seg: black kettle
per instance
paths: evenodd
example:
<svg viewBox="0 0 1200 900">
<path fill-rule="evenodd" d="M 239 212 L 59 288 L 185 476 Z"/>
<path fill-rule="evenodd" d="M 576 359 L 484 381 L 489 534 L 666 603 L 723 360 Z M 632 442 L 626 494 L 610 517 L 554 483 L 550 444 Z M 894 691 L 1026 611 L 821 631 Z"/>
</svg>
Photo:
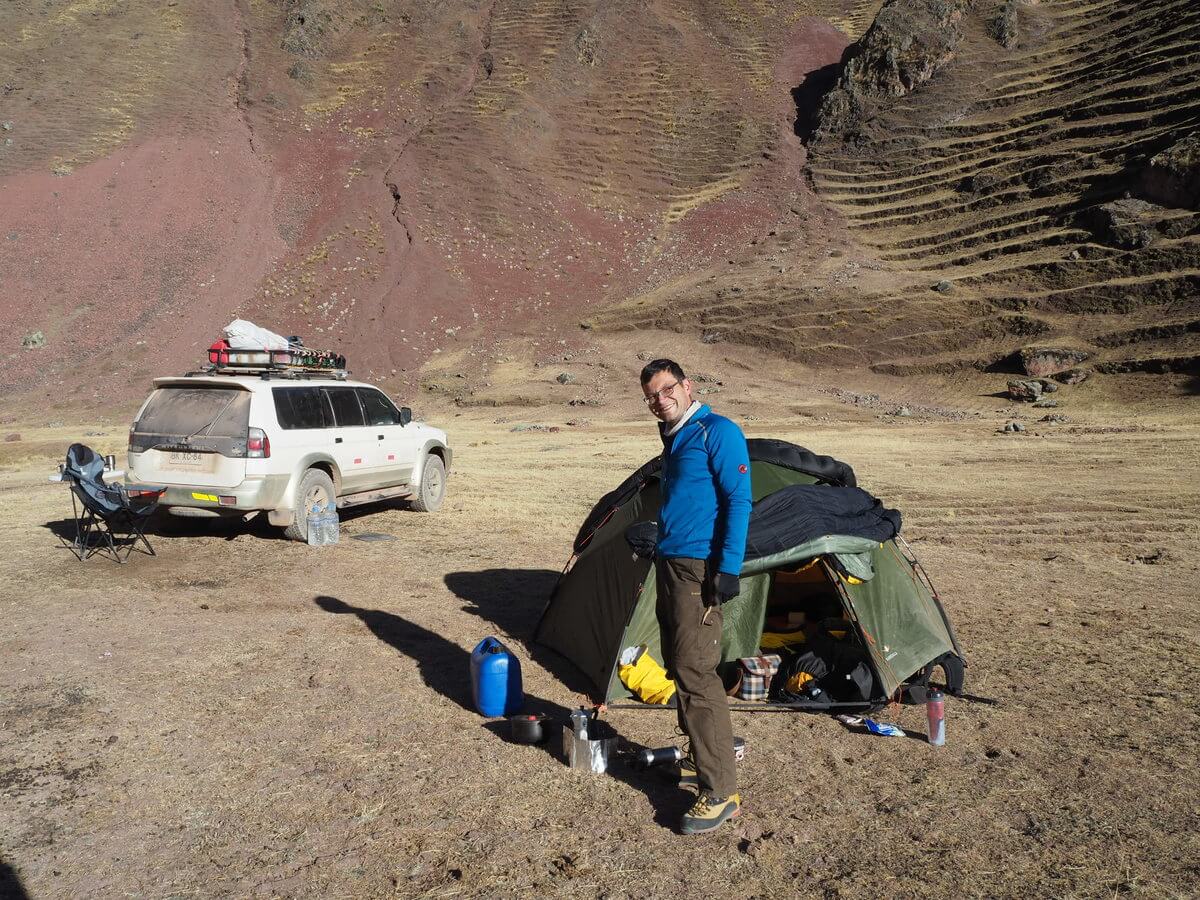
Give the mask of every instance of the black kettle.
<svg viewBox="0 0 1200 900">
<path fill-rule="evenodd" d="M 515 743 L 528 744 L 539 744 L 549 736 L 544 725 L 547 720 L 547 716 L 540 714 L 517 714 L 509 717 L 511 732 L 511 738 Z"/>
</svg>

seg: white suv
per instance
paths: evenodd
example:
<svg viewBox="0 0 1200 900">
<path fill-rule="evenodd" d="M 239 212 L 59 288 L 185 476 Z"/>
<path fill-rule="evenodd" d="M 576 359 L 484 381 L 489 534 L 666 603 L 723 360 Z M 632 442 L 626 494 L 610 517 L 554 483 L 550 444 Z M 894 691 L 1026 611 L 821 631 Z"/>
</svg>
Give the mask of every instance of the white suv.
<svg viewBox="0 0 1200 900">
<path fill-rule="evenodd" d="M 140 409 L 130 429 L 127 471 L 128 481 L 167 485 L 160 505 L 175 515 L 210 517 L 238 515 L 248 519 L 265 510 L 272 525 L 284 527 L 287 537 L 303 541 L 307 536 L 307 513 L 332 501 L 340 508 L 391 498 L 408 498 L 413 509 L 430 512 L 441 506 L 452 455 L 445 432 L 413 420 L 410 408 L 398 408 L 378 387 L 325 375 L 264 372 L 259 374 L 198 374 L 154 379 L 154 390 Z"/>
</svg>

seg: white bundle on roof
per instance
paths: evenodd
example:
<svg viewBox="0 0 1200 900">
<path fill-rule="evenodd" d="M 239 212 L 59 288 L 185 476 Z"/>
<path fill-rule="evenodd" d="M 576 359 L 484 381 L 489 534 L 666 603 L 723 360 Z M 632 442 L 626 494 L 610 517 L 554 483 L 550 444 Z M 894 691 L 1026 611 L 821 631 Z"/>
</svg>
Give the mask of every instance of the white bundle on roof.
<svg viewBox="0 0 1200 900">
<path fill-rule="evenodd" d="M 251 322 L 239 319 L 235 319 L 223 329 L 231 349 L 242 350 L 287 350 L 289 346 L 287 339 L 269 330 L 258 326 Z"/>
</svg>

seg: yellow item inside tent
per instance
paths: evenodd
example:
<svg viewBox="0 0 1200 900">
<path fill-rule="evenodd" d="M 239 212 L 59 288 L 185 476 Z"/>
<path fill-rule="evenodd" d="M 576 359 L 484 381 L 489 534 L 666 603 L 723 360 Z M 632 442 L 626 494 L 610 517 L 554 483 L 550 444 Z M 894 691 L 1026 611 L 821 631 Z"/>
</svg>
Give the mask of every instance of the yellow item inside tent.
<svg viewBox="0 0 1200 900">
<path fill-rule="evenodd" d="M 805 683 L 815 680 L 810 673 L 802 671 L 798 671 L 789 677 L 786 683 L 786 687 L 787 691 L 796 694 L 800 693 L 802 687 Z"/>
<path fill-rule="evenodd" d="M 669 702 L 676 690 L 675 682 L 667 678 L 666 670 L 647 652 L 641 652 L 633 664 L 621 664 L 618 668 L 618 675 L 622 683 L 639 699 L 648 704 L 664 705 Z"/>
<path fill-rule="evenodd" d="M 820 558 L 818 557 L 793 570 L 777 570 L 775 574 L 776 583 L 789 584 L 822 584 L 827 581 L 823 571 L 820 567 Z"/>
<path fill-rule="evenodd" d="M 806 635 L 802 629 L 789 632 L 783 633 L 764 631 L 761 637 L 760 646 L 765 651 L 783 648 L 806 642 Z"/>
</svg>

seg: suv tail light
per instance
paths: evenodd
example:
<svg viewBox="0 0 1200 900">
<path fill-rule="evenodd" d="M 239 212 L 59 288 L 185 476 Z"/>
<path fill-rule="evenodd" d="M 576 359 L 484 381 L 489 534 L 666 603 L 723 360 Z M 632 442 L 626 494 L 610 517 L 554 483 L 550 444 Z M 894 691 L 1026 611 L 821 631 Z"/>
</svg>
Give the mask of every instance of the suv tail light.
<svg viewBox="0 0 1200 900">
<path fill-rule="evenodd" d="M 262 429 L 251 427 L 248 432 L 247 443 L 247 450 L 246 454 L 247 458 L 270 458 L 270 444 L 269 439 L 266 434 Z"/>
</svg>

